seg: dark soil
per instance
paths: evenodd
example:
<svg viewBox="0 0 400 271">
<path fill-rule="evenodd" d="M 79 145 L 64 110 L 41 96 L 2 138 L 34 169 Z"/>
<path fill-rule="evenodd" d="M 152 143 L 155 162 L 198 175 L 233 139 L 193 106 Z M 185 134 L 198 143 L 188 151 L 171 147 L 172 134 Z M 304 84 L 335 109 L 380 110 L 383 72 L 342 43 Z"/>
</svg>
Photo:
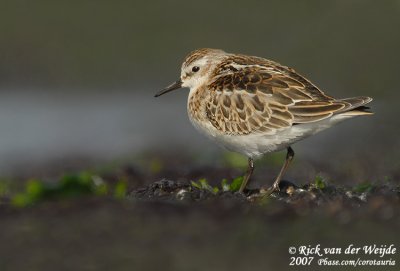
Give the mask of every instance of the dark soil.
<svg viewBox="0 0 400 271">
<path fill-rule="evenodd" d="M 170 180 L 162 178 L 158 181 L 150 182 L 157 177 L 142 172 L 133 167 L 128 167 L 100 175 L 110 186 L 123 177 L 127 181 L 129 189 L 125 199 L 117 199 L 110 193 L 103 195 L 87 193 L 76 196 L 50 197 L 23 208 L 14 207 L 10 198 L 3 197 L 0 207 L 0 270 L 269 270 L 298 269 L 289 265 L 291 255 L 287 252 L 289 247 L 305 245 L 346 248 L 350 243 L 359 246 L 374 244 L 400 245 L 400 238 L 398 232 L 400 225 L 400 188 L 395 183 L 375 184 L 363 186 L 344 187 L 325 183 L 310 183 L 306 185 L 298 185 L 288 181 L 282 181 L 281 191 L 267 195 L 256 189 L 251 189 L 242 194 L 221 189 L 217 192 L 199 188 L 191 184 L 190 179 Z M 351 269 L 358 270 L 397 270 L 371 266 Z M 217 176 L 229 176 L 232 172 L 213 169 Z M 325 270 L 314 262 L 307 270 Z M 400 261 L 398 253 L 390 258 Z M 345 270 L 349 267 L 338 267 L 337 270 Z M 199 173 L 188 172 L 194 175 Z"/>
</svg>

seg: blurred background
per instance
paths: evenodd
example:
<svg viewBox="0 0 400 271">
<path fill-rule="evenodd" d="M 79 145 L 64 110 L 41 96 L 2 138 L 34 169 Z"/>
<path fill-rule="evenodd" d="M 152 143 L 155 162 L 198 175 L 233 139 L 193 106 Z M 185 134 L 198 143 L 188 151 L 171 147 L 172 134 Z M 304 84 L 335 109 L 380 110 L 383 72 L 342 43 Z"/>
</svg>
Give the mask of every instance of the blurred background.
<svg viewBox="0 0 400 271">
<path fill-rule="evenodd" d="M 0 7 L 0 270 L 249 270 L 288 269 L 290 246 L 317 245 L 345 248 L 351 245 L 399 245 L 398 186 L 400 178 L 399 134 L 400 98 L 400 4 L 400 0 L 272 1 L 170 1 L 54 1 L 2 0 Z M 316 183 L 318 174 L 329 183 L 350 186 L 345 195 L 331 200 L 332 188 L 317 191 L 324 201 L 280 198 L 270 198 L 259 204 L 247 202 L 232 194 L 197 202 L 162 200 L 162 188 L 160 199 L 125 200 L 127 189 L 141 187 L 164 178 L 189 181 L 204 178 L 218 186 L 223 178 L 232 179 L 241 175 L 246 164 L 245 159 L 228 153 L 196 132 L 189 122 L 186 111 L 187 88 L 155 99 L 153 94 L 179 78 L 181 61 L 189 52 L 200 47 L 221 48 L 228 52 L 249 54 L 268 58 L 294 68 L 330 95 L 340 98 L 362 95 L 374 97 L 371 108 L 375 115 L 351 120 L 294 145 L 296 157 L 285 178 L 299 184 Z M 271 184 L 286 154 L 277 153 L 257 162 L 251 186 Z M 45 187 L 53 193 L 51 200 L 23 205 L 27 195 L 36 200 L 45 193 L 39 181 L 32 181 L 13 189 L 12 184 L 22 184 L 31 177 L 53 182 Z M 99 189 L 84 197 L 62 198 L 63 184 L 67 195 L 82 192 L 74 181 L 95 182 Z M 393 185 L 374 190 L 370 183 L 384 183 L 390 179 Z M 322 270 L 315 262 L 308 270 Z M 400 258 L 398 253 L 384 258 Z M 77 175 L 58 178 L 70 172 Z M 70 191 L 67 180 L 73 185 Z"/>
<path fill-rule="evenodd" d="M 294 68 L 332 96 L 340 98 L 362 95 L 373 96 L 372 109 L 376 115 L 354 119 L 295 145 L 299 170 L 307 163 L 316 167 L 309 175 L 324 171 L 329 175 L 339 171 L 338 181 L 375 181 L 399 176 L 399 156 L 396 150 L 400 148 L 398 117 L 400 113 L 398 75 L 400 68 L 400 0 L 382 2 L 359 0 L 323 1 L 249 1 L 241 5 L 226 1 L 113 1 L 19 1 L 2 1 L 0 15 L 0 175 L 11 177 L 45 176 L 68 170 L 79 170 L 88 166 L 120 160 L 134 161 L 135 157 L 147 152 L 184 152 L 196 157 L 204 163 L 218 163 L 224 151 L 195 131 L 188 120 L 186 112 L 187 88 L 157 99 L 153 98 L 153 94 L 179 77 L 181 61 L 192 50 L 203 47 L 220 48 L 226 51 L 260 56 L 274 60 Z"/>
</svg>

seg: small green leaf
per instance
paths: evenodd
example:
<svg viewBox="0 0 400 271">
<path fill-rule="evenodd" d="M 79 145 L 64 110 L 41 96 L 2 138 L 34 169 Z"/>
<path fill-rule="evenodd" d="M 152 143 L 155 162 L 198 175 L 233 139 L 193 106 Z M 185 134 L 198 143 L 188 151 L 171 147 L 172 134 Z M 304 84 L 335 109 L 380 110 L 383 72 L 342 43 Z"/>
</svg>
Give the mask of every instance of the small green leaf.
<svg viewBox="0 0 400 271">
<path fill-rule="evenodd" d="M 191 184 L 192 186 L 202 190 L 206 190 L 214 194 L 217 194 L 219 192 L 219 188 L 217 187 L 213 187 L 208 183 L 207 179 L 204 178 L 197 181 L 198 182 L 191 181 Z"/>
<path fill-rule="evenodd" d="M 369 182 L 364 182 L 366 183 L 361 183 L 357 185 L 353 188 L 353 191 L 360 193 L 369 192 L 374 188 L 374 185 Z"/>
<path fill-rule="evenodd" d="M 114 191 L 114 197 L 120 199 L 121 199 L 125 198 L 127 191 L 127 182 L 122 180 L 120 180 L 116 185 Z"/>
<path fill-rule="evenodd" d="M 198 181 L 203 189 L 205 189 L 209 187 L 208 181 L 204 178 L 203 178 L 199 180 Z"/>
<path fill-rule="evenodd" d="M 26 194 L 29 198 L 33 199 L 37 199 L 41 197 L 43 194 L 45 189 L 43 183 L 37 180 L 30 180 L 26 185 Z"/>
<path fill-rule="evenodd" d="M 315 178 L 314 184 L 317 189 L 322 189 L 326 188 L 326 184 L 324 180 L 321 176 L 317 175 Z"/>
<path fill-rule="evenodd" d="M 16 207 L 25 207 L 30 204 L 32 203 L 32 201 L 29 197 L 29 196 L 23 193 L 19 193 L 14 196 L 11 201 L 11 204 Z"/>
<path fill-rule="evenodd" d="M 235 192 L 239 190 L 241 186 L 244 179 L 244 177 L 242 176 L 235 178 L 230 185 L 230 191 Z"/>
<path fill-rule="evenodd" d="M 79 173 L 77 177 L 80 184 L 87 185 L 92 185 L 92 176 L 94 175 L 89 172 L 85 171 L 83 172 Z"/>
<path fill-rule="evenodd" d="M 94 190 L 95 194 L 100 196 L 103 195 L 107 195 L 108 191 L 108 187 L 106 183 L 102 183 L 102 184 L 97 185 Z"/>
<path fill-rule="evenodd" d="M 205 179 L 200 179 L 199 181 L 201 185 L 202 189 L 207 190 L 213 193 L 214 189 L 211 185 L 209 185 L 208 181 Z"/>
<path fill-rule="evenodd" d="M 202 188 L 201 184 L 196 183 L 195 181 L 191 181 L 191 185 L 196 188 L 201 189 L 202 189 Z"/>
</svg>

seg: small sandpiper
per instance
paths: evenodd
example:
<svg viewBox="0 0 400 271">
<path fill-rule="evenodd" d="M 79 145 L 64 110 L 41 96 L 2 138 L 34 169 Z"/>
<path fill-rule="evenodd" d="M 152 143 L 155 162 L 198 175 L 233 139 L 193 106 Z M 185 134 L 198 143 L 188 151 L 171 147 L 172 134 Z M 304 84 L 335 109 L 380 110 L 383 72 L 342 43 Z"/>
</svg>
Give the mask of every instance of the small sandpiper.
<svg viewBox="0 0 400 271">
<path fill-rule="evenodd" d="M 365 105 L 372 101 L 372 98 L 364 96 L 341 99 L 336 99 L 327 95 L 308 80 L 291 68 L 270 60 L 259 57 L 227 53 L 218 49 L 203 48 L 191 52 L 185 59 L 182 65 L 180 79 L 156 94 L 156 97 L 177 89 L 186 87 L 190 89 L 188 97 L 187 109 L 189 117 L 192 123 L 199 131 L 229 150 L 243 154 L 248 158 L 248 169 L 241 186 L 239 192 L 243 192 L 254 170 L 253 160 L 267 153 L 288 149 L 286 159 L 278 175 L 269 191 L 273 192 L 279 190 L 279 183 L 294 155 L 291 145 L 298 141 L 328 128 L 344 120 L 359 116 L 372 114 Z"/>
</svg>

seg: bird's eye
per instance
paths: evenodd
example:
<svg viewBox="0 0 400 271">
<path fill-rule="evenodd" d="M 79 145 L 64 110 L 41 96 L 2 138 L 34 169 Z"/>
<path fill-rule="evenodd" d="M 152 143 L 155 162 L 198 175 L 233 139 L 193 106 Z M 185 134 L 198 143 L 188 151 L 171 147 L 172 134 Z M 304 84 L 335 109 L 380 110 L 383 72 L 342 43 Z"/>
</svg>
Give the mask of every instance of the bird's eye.
<svg viewBox="0 0 400 271">
<path fill-rule="evenodd" d="M 195 72 L 199 71 L 200 67 L 196 66 L 193 66 L 192 71 Z"/>
</svg>

